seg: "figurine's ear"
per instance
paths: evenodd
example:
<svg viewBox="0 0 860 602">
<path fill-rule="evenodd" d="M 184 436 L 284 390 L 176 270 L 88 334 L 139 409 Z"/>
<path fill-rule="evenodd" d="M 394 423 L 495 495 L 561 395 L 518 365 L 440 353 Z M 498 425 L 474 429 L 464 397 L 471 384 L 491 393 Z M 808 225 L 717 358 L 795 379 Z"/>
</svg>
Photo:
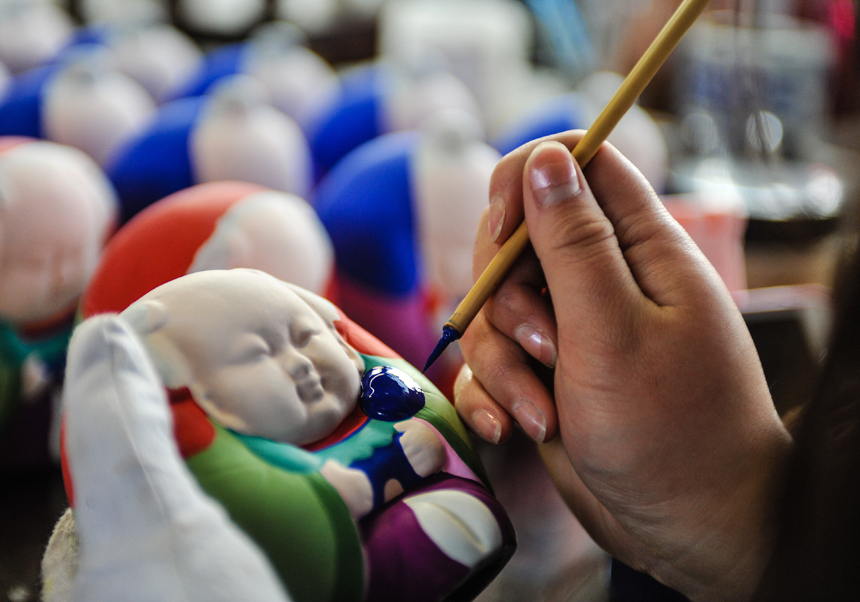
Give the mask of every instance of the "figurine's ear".
<svg viewBox="0 0 860 602">
<path fill-rule="evenodd" d="M 167 310 L 163 303 L 156 300 L 148 300 L 146 301 L 134 303 L 121 314 L 128 324 L 141 336 L 147 336 L 159 330 L 166 324 L 168 315 Z"/>
</svg>

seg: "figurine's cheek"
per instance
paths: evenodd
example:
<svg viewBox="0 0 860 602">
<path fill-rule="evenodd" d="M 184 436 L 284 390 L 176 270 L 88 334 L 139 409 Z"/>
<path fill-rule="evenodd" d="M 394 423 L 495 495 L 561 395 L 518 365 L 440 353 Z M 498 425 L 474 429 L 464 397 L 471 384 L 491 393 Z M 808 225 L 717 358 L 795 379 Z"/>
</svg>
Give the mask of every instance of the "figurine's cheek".
<svg viewBox="0 0 860 602">
<path fill-rule="evenodd" d="M 15 304 L 22 307 L 42 304 L 48 296 L 49 282 L 47 271 L 43 269 L 29 270 L 16 266 L 5 271 L 0 277 L 0 290 L 8 303 Z"/>
</svg>

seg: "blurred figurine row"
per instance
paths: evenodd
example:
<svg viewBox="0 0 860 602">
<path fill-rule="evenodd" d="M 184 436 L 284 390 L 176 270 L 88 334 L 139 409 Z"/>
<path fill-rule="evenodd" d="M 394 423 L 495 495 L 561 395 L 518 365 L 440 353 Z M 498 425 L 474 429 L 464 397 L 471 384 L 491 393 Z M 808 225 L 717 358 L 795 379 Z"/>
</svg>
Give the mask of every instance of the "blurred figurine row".
<svg viewBox="0 0 860 602">
<path fill-rule="evenodd" d="M 381 54 L 376 60 L 337 70 L 307 47 L 307 21 L 322 20 L 294 1 L 276 4 L 305 30 L 283 21 L 266 22 L 245 39 L 203 53 L 187 35 L 159 20 L 159 2 L 129 2 L 127 12 L 145 24 L 106 18 L 76 30 L 52 2 L 6 0 L 0 12 L 0 464 L 17 471 L 61 460 L 74 512 L 61 520 L 45 561 L 46 601 L 138 599 L 165 570 L 164 557 L 182 558 L 180 572 L 163 581 L 162 600 L 191 584 L 206 600 L 246 598 L 273 600 L 473 599 L 503 566 L 516 546 L 512 528 L 448 399 L 460 361 L 450 352 L 425 376 L 416 371 L 433 349 L 443 321 L 471 285 L 471 245 L 488 197 L 489 180 L 500 155 L 538 136 L 589 125 L 621 80 L 612 74 L 596 74 L 578 86 L 526 84 L 528 35 L 521 4 L 483 0 L 453 19 L 455 2 L 368 3 L 330 1 L 329 11 L 380 12 Z M 666 144 L 645 111 L 633 110 L 611 138 L 660 190 L 665 183 Z M 217 543 L 215 556 L 189 554 L 201 537 Z M 109 13 L 117 2 L 81 2 L 82 10 Z M 257 21 L 255 3 L 247 1 L 244 26 Z M 188 16 L 201 8 L 191 0 L 177 4 Z M 213 28 L 226 1 L 210 13 Z M 445 42 L 452 30 L 463 39 Z"/>
</svg>

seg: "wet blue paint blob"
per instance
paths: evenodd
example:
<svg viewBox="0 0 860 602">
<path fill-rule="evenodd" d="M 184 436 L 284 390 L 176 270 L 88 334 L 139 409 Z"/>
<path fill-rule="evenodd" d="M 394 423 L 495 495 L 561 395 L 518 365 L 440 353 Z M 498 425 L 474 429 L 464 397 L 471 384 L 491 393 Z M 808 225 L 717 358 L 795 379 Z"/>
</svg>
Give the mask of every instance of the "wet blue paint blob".
<svg viewBox="0 0 860 602">
<path fill-rule="evenodd" d="M 361 397 L 359 403 L 361 409 L 369 418 L 390 422 L 405 420 L 413 416 L 425 406 L 425 399 L 421 387 L 406 373 L 396 368 L 389 366 L 376 366 L 365 373 L 361 381 L 362 388 Z"/>
</svg>

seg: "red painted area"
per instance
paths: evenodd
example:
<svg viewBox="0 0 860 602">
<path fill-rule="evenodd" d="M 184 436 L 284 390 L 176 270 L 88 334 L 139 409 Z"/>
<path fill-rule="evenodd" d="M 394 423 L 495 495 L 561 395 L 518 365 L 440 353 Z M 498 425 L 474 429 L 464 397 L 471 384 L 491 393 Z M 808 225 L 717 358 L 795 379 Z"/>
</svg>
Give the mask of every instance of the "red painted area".
<svg viewBox="0 0 860 602">
<path fill-rule="evenodd" d="M 215 437 L 215 432 L 214 428 L 203 411 L 194 401 L 187 386 L 180 389 L 168 390 L 170 401 L 170 408 L 173 415 L 174 427 L 174 436 L 179 448 L 180 453 L 183 458 L 188 458 L 204 450 L 210 446 Z"/>
</svg>

